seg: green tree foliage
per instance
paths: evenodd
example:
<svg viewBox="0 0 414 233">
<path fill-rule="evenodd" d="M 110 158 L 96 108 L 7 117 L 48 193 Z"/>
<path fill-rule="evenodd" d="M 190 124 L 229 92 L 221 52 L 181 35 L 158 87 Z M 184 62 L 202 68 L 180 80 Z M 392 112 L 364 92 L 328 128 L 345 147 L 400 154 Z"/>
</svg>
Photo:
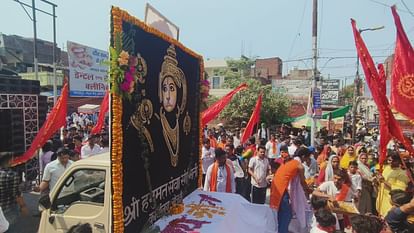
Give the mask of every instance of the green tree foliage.
<svg viewBox="0 0 414 233">
<path fill-rule="evenodd" d="M 244 82 L 248 84 L 249 88 L 240 92 L 234 96 L 230 103 L 222 112 L 220 116 L 221 118 L 226 119 L 233 124 L 239 125 L 241 121 L 248 121 L 251 115 L 257 101 L 260 92 L 263 92 L 263 99 L 261 111 L 261 122 L 264 122 L 268 125 L 276 124 L 282 122 L 283 118 L 287 117 L 291 102 L 285 95 L 279 94 L 272 91 L 271 85 L 262 85 L 261 82 L 248 76 L 250 73 L 250 68 L 254 62 L 247 58 L 243 57 L 239 60 L 232 60 L 228 61 L 228 65 L 230 68 L 225 77 L 225 88 L 234 89 L 242 83 Z"/>
<path fill-rule="evenodd" d="M 352 101 L 354 94 L 354 84 L 350 84 L 352 85 L 345 86 L 341 91 L 340 89 L 340 93 L 339 93 L 342 98 L 342 102 L 343 104 L 347 104 L 352 103 Z"/>
</svg>

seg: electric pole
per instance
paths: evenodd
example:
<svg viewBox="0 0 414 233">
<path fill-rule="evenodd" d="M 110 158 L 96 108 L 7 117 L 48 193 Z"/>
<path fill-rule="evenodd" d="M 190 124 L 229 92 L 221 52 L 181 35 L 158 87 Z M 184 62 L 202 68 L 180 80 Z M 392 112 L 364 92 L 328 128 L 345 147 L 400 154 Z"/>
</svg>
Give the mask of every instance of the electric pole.
<svg viewBox="0 0 414 233">
<path fill-rule="evenodd" d="M 318 78 L 317 63 L 317 20 L 318 14 L 317 10 L 318 4 L 317 0 L 313 0 L 313 5 L 312 26 L 312 40 L 313 60 L 313 70 L 312 87 L 311 93 L 312 93 L 311 97 L 313 100 L 314 92 L 312 92 L 316 89 L 317 85 Z M 317 121 L 316 114 L 312 114 L 311 135 L 311 146 L 314 146 L 315 144 L 316 127 Z M 311 102 L 314 104 L 314 101 Z"/>
</svg>

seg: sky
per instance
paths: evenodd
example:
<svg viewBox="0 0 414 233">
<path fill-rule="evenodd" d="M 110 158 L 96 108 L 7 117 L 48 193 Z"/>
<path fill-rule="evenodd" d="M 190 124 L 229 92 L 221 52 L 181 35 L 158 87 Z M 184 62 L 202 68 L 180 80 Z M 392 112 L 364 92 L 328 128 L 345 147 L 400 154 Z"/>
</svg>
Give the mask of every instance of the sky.
<svg viewBox="0 0 414 233">
<path fill-rule="evenodd" d="M 185 45 L 201 55 L 206 59 L 238 58 L 242 55 L 254 58 L 278 57 L 282 59 L 284 76 L 293 68 L 306 69 L 312 68 L 312 28 L 312 0 L 147 0 L 48 0 L 58 5 L 56 9 L 57 19 L 57 42 L 59 47 L 66 49 L 66 41 L 71 41 L 108 51 L 110 34 L 110 9 L 112 5 L 122 8 L 143 21 L 147 1 L 180 28 L 180 41 Z M 393 53 L 396 34 L 390 6 L 396 4 L 404 27 L 409 38 L 414 42 L 414 0 L 318 0 L 318 67 L 324 77 L 339 78 L 351 83 L 356 71 L 356 53 L 350 19 L 355 18 L 359 29 L 382 26 L 386 28 L 376 31 L 366 31 L 362 35 L 376 63 L 383 62 L 385 58 Z M 33 24 L 21 5 L 14 0 L 0 0 L 0 32 L 9 35 L 18 35 L 26 37 L 33 37 Z M 37 12 L 37 38 L 53 41 L 52 17 L 39 12 Z M 36 7 L 51 13 L 52 7 L 38 0 L 36 0 Z M 32 0 L 19 0 L 31 5 Z M 31 9 L 26 9 L 31 15 Z"/>
</svg>

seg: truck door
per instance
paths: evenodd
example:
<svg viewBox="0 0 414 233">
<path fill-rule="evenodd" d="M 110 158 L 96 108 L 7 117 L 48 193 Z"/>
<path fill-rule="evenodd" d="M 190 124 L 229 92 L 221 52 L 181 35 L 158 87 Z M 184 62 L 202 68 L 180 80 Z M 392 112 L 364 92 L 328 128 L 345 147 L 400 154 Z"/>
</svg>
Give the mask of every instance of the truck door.
<svg viewBox="0 0 414 233">
<path fill-rule="evenodd" d="M 105 183 L 110 174 L 104 169 L 99 169 L 83 168 L 72 171 L 65 179 L 53 197 L 51 197 L 51 207 L 49 210 L 48 219 L 45 224 L 46 232 L 65 232 L 72 227 L 91 227 L 93 233 L 105 233 L 110 232 L 109 218 L 110 208 L 110 187 L 106 187 Z"/>
</svg>

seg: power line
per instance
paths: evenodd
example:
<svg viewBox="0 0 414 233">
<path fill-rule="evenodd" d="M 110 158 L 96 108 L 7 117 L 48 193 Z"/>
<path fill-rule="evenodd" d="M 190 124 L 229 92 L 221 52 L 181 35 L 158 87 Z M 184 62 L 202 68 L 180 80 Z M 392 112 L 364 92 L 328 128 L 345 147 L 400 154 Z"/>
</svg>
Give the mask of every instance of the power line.
<svg viewBox="0 0 414 233">
<path fill-rule="evenodd" d="M 370 1 L 383 6 L 388 7 L 392 7 L 384 3 L 374 0 L 368 0 Z"/>
<path fill-rule="evenodd" d="M 323 19 L 323 1 L 319 1 L 321 2 L 320 7 L 322 9 L 318 10 L 320 12 L 319 16 L 320 14 L 320 20 L 317 21 L 320 22 L 319 25 L 318 40 L 318 45 L 320 45 L 320 41 L 322 36 L 321 37 L 322 33 Z M 319 47 L 317 53 L 319 56 Z"/>
<path fill-rule="evenodd" d="M 317 58 L 320 59 L 332 59 L 330 60 L 339 59 L 355 59 L 358 57 L 356 56 L 325 56 L 321 56 Z M 302 57 L 304 58 L 292 59 L 286 60 L 282 60 L 283 63 L 295 62 L 302 61 L 312 60 L 312 57 Z M 371 57 L 376 58 L 386 58 L 390 56 L 386 55 L 378 55 L 374 56 L 374 55 Z"/>
<path fill-rule="evenodd" d="M 388 5 L 382 2 L 375 0 L 367 0 L 369 1 L 385 7 L 390 8 L 391 6 L 392 5 Z M 397 9 L 398 11 L 406 13 L 411 13 L 407 11 L 406 10 L 398 9 Z"/>
<path fill-rule="evenodd" d="M 407 10 L 411 15 L 412 16 L 414 17 L 414 15 L 410 9 L 408 7 L 404 1 L 405 0 L 401 0 L 402 3 Z"/>
<path fill-rule="evenodd" d="M 303 8 L 302 13 L 301 19 L 298 27 L 297 32 L 293 41 L 290 48 L 288 57 L 290 60 L 292 52 L 295 44 L 296 42 L 296 41 L 300 35 L 300 31 L 304 20 L 305 10 L 306 12 L 307 2 L 309 2 L 305 0 L 305 3 Z M 288 68 L 287 66 L 286 68 Z"/>
<path fill-rule="evenodd" d="M 344 49 L 346 48 L 342 49 L 328 48 L 318 48 L 321 50 L 331 51 L 336 52 L 334 51 L 343 52 L 355 52 L 356 49 L 355 48 L 349 49 Z M 371 51 L 382 51 L 389 50 L 389 45 L 391 44 L 384 44 L 380 46 L 376 46 L 369 49 Z M 386 48 L 380 48 L 378 47 L 383 47 L 386 46 Z M 394 44 L 393 42 L 392 44 Z"/>
</svg>

